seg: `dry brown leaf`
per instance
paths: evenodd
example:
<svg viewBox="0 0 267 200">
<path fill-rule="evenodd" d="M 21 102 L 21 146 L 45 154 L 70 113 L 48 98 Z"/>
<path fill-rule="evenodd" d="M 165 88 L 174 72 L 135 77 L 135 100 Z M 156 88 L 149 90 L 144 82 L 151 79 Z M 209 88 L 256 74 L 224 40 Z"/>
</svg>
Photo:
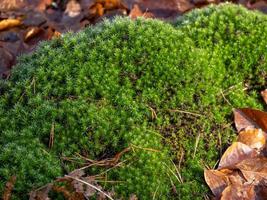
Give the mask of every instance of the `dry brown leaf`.
<svg viewBox="0 0 267 200">
<path fill-rule="evenodd" d="M 245 185 L 231 184 L 233 185 L 229 185 L 222 193 L 222 195 L 220 199 L 221 200 L 253 200 L 257 199 L 255 197 L 254 186 L 252 185 Z"/>
<path fill-rule="evenodd" d="M 65 13 L 70 17 L 76 17 L 76 16 L 80 15 L 81 11 L 81 7 L 80 3 L 75 0 L 71 0 L 67 3 Z"/>
<path fill-rule="evenodd" d="M 10 178 L 6 184 L 3 194 L 3 195 L 2 199 L 5 200 L 9 200 L 11 199 L 12 191 L 14 187 L 14 185 L 16 181 L 16 176 L 14 176 L 10 177 Z"/>
<path fill-rule="evenodd" d="M 37 10 L 42 11 L 46 10 L 47 6 L 51 5 L 53 2 L 53 0 L 41 0 L 38 5 L 37 8 Z"/>
<path fill-rule="evenodd" d="M 226 187 L 233 184 L 240 184 L 238 185 L 244 184 L 246 180 L 244 178 L 242 174 L 239 170 L 222 169 L 220 170 L 205 170 L 204 173 L 205 180 L 208 185 L 215 196 L 217 198 L 219 198 Z"/>
<path fill-rule="evenodd" d="M 50 200 L 49 195 L 48 195 L 52 188 L 52 184 L 49 184 L 45 186 L 38 190 L 32 191 L 30 192 L 29 196 L 29 200 Z"/>
<path fill-rule="evenodd" d="M 90 8 L 90 14 L 98 16 L 103 16 L 104 14 L 107 10 L 114 10 L 118 9 L 127 10 L 127 7 L 120 1 L 122 0 L 95 0 L 93 4 Z"/>
<path fill-rule="evenodd" d="M 97 16 L 103 16 L 104 14 L 104 8 L 102 4 L 98 3 L 94 4 L 92 7 L 91 5 L 90 11 L 89 9 L 90 14 Z"/>
<path fill-rule="evenodd" d="M 267 89 L 266 89 L 262 91 L 261 94 L 266 104 L 267 104 Z"/>
<path fill-rule="evenodd" d="M 136 19 L 137 17 L 152 18 L 154 17 L 152 13 L 148 12 L 142 12 L 142 11 L 138 5 L 139 4 L 135 4 L 129 14 L 129 17 L 132 19 Z"/>
<path fill-rule="evenodd" d="M 57 31 L 55 31 L 53 35 L 53 38 L 56 38 L 61 36 L 61 33 Z"/>
<path fill-rule="evenodd" d="M 256 157 L 258 154 L 256 150 L 252 148 L 247 145 L 240 142 L 234 142 L 225 152 L 222 157 L 220 161 L 218 169 L 226 168 L 230 169 L 235 167 L 235 165 L 243 160 Z"/>
<path fill-rule="evenodd" d="M 206 183 L 207 183 L 211 190 L 213 194 L 217 197 L 219 197 L 224 190 L 229 184 L 229 180 L 226 174 L 218 170 L 204 170 L 204 175 Z"/>
<path fill-rule="evenodd" d="M 256 129 L 246 128 L 245 130 L 240 132 L 238 136 L 238 142 L 244 143 L 252 148 L 259 150 L 265 148 L 266 138 L 266 133 L 265 135 L 261 129 Z"/>
<path fill-rule="evenodd" d="M 256 157 L 258 158 L 253 158 L 244 160 L 236 165 L 237 168 L 241 171 L 243 175 L 249 183 L 256 185 L 260 184 L 262 181 L 267 180 L 267 158 L 265 157 Z"/>
<path fill-rule="evenodd" d="M 194 5 L 190 2 L 192 1 L 184 0 L 181 0 L 177 1 L 177 4 L 178 10 L 182 12 L 183 13 L 190 10 L 194 8 Z"/>
<path fill-rule="evenodd" d="M 15 27 L 21 25 L 21 20 L 17 19 L 3 19 L 5 20 L 1 20 L 0 23 L 0 31 L 10 28 Z"/>
<path fill-rule="evenodd" d="M 234 118 L 235 124 L 238 131 L 239 132 L 244 129 L 248 127 L 255 128 L 260 128 L 265 132 L 267 132 L 267 113 L 263 112 L 262 111 L 248 108 L 243 108 L 241 109 L 235 109 L 234 112 Z"/>
<path fill-rule="evenodd" d="M 14 10 L 17 9 L 21 8 L 25 6 L 25 4 L 24 0 L 1 0 L 0 3 L 0 11 Z"/>
</svg>

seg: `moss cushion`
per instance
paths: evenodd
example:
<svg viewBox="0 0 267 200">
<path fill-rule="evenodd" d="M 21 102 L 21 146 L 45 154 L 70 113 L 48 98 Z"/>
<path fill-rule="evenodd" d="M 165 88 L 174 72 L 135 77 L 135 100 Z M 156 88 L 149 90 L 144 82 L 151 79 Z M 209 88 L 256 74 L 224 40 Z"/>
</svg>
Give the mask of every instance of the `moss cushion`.
<svg viewBox="0 0 267 200">
<path fill-rule="evenodd" d="M 12 198 L 17 199 L 28 199 L 27 193 L 75 169 L 84 166 L 85 162 L 81 156 L 96 160 L 110 158 L 129 146 L 131 150 L 121 157 L 121 165 L 105 172 L 106 181 L 102 186 L 107 190 L 114 189 L 118 198 L 128 199 L 133 193 L 140 199 L 202 199 L 208 192 L 203 177 L 203 168 L 207 166 L 212 167 L 216 164 L 221 154 L 236 134 L 232 126 L 231 109 L 237 107 L 250 107 L 264 109 L 257 92 L 266 86 L 267 56 L 267 17 L 259 13 L 250 11 L 238 6 L 224 4 L 193 11 L 170 24 L 152 19 L 139 19 L 132 21 L 127 18 L 117 18 L 112 21 L 106 21 L 93 27 L 89 27 L 77 34 L 69 33 L 51 41 L 42 43 L 32 55 L 22 56 L 9 79 L 0 81 L 0 191 L 3 191 L 6 182 L 12 174 L 18 176 Z M 101 167 L 93 167 L 86 172 L 91 176 L 108 170 Z M 55 136 L 51 145 L 51 134 Z"/>
</svg>

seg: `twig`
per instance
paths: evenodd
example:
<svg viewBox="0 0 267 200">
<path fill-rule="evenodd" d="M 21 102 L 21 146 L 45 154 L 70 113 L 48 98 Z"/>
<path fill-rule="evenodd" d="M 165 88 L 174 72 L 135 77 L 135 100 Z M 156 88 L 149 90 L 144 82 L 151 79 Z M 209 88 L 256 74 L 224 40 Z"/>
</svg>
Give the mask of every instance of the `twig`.
<svg viewBox="0 0 267 200">
<path fill-rule="evenodd" d="M 150 148 L 140 147 L 133 144 L 130 145 L 134 148 L 145 150 L 147 151 L 158 152 L 162 152 L 159 150 Z"/>
<path fill-rule="evenodd" d="M 199 142 L 201 134 L 199 133 L 197 137 L 196 138 L 195 146 L 193 156 L 194 159 L 195 157 L 195 156 Z"/>
<path fill-rule="evenodd" d="M 107 194 L 95 186 L 78 178 L 67 175 L 65 175 L 65 177 L 70 178 L 82 183 L 91 187 L 107 197 L 108 199 L 113 200 L 114 200 L 111 196 Z"/>
<path fill-rule="evenodd" d="M 174 162 L 172 160 L 172 164 L 173 164 L 177 174 L 179 178 L 181 183 L 183 183 L 183 180 L 180 172 Z"/>
<path fill-rule="evenodd" d="M 231 107 L 232 105 L 226 98 L 222 90 L 220 91 L 223 98 Z"/>
<path fill-rule="evenodd" d="M 199 117 L 202 117 L 205 116 L 197 113 L 181 110 L 177 109 L 168 109 L 169 112 L 177 112 L 181 113 L 188 114 Z"/>
<path fill-rule="evenodd" d="M 151 111 L 151 116 L 152 120 L 157 119 L 157 115 L 156 112 L 152 107 L 148 106 Z"/>
<path fill-rule="evenodd" d="M 180 183 L 184 182 L 181 180 L 180 179 L 175 173 L 171 168 L 170 170 L 170 168 L 165 162 L 164 164 L 168 169 L 174 176 L 178 181 Z"/>
<path fill-rule="evenodd" d="M 49 148 L 50 150 L 53 146 L 54 142 L 54 134 L 55 128 L 55 124 L 53 121 L 50 132 L 49 144 Z"/>
<path fill-rule="evenodd" d="M 87 165 L 86 168 L 88 167 L 95 166 L 115 166 L 119 161 L 123 154 L 131 150 L 131 149 L 132 148 L 128 147 L 126 148 L 120 152 L 116 154 L 113 158 L 108 158 L 103 160 L 97 161 L 87 158 L 77 153 L 78 156 L 83 159 L 91 163 L 92 164 Z"/>
<path fill-rule="evenodd" d="M 184 152 L 183 149 L 179 160 L 178 166 L 180 170 L 181 167 L 181 164 L 184 157 Z"/>
<path fill-rule="evenodd" d="M 156 198 L 156 194 L 160 185 L 158 185 L 153 195 L 153 200 L 157 199 Z"/>
</svg>

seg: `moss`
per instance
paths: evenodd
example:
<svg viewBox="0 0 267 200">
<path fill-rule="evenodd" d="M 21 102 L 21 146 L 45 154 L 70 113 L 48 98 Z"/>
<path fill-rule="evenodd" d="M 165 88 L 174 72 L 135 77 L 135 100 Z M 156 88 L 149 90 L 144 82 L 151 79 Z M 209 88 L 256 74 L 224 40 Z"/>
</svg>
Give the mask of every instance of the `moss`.
<svg viewBox="0 0 267 200">
<path fill-rule="evenodd" d="M 5 164 L 0 166 L 0 190 L 3 190 L 4 183 L 13 173 L 18 175 L 14 195 L 26 199 L 27 192 L 52 180 L 56 177 L 83 165 L 63 159 L 69 157 L 82 161 L 77 157 L 77 153 L 92 159 L 110 158 L 130 145 L 133 149 L 122 157 L 123 165 L 107 172 L 106 179 L 115 183 L 106 182 L 103 186 L 107 189 L 114 188 L 118 197 L 128 198 L 132 193 L 143 199 L 163 199 L 176 198 L 183 199 L 202 198 L 208 191 L 203 179 L 203 169 L 205 165 L 213 166 L 228 143 L 235 135 L 232 127 L 230 114 L 232 108 L 245 106 L 262 108 L 256 91 L 266 85 L 266 39 L 267 18 L 261 14 L 248 11 L 240 7 L 226 4 L 218 7 L 212 6 L 202 10 L 197 10 L 177 20 L 174 25 L 154 20 L 139 19 L 135 21 L 124 18 L 118 18 L 113 21 L 106 21 L 94 27 L 90 27 L 76 34 L 69 33 L 50 42 L 42 43 L 36 52 L 31 55 L 21 57 L 9 80 L 0 82 L 0 116 L 0 142 L 1 148 L 0 161 Z M 183 179 L 178 181 L 173 174 L 175 170 L 171 160 L 173 160 Z M 49 139 L 52 126 L 54 129 L 54 145 L 49 149 Z M 95 168 L 88 171 L 91 175 L 107 170 Z M 178 194 L 172 194 L 171 181 L 176 185 Z M 36 170 L 38 164 L 46 166 Z M 11 163 L 10 155 L 15 156 Z"/>
</svg>

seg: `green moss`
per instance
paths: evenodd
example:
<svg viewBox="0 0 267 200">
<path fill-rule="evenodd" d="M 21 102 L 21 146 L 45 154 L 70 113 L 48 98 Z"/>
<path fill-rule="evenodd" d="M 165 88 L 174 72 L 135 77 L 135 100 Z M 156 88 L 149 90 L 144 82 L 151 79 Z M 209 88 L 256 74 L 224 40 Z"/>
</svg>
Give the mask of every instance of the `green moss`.
<svg viewBox="0 0 267 200">
<path fill-rule="evenodd" d="M 266 71 L 267 45 L 266 36 L 267 18 L 260 14 L 247 11 L 240 7 L 227 4 L 218 7 L 212 6 L 202 10 L 196 10 L 181 18 L 173 25 L 155 20 L 140 19 L 133 21 L 128 19 L 118 18 L 113 21 L 106 21 L 76 34 L 69 33 L 50 42 L 42 43 L 36 52 L 31 55 L 21 57 L 9 80 L 0 82 L 0 147 L 5 150 L 0 153 L 0 161 L 5 164 L 0 166 L 0 190 L 3 190 L 4 183 L 13 173 L 18 176 L 14 195 L 26 199 L 27 192 L 49 182 L 55 178 L 81 166 L 81 164 L 63 159 L 69 157 L 81 161 L 77 153 L 92 159 L 110 158 L 127 147 L 132 146 L 132 151 L 122 156 L 123 166 L 108 171 L 106 179 L 114 183 L 107 182 L 102 185 L 107 189 L 114 188 L 118 197 L 128 198 L 132 193 L 143 199 L 163 199 L 176 198 L 183 199 L 202 198 L 208 191 L 203 179 L 203 169 L 205 165 L 213 166 L 228 143 L 232 141 L 235 134 L 231 124 L 231 108 L 245 106 L 262 108 L 257 92 L 266 84 Z M 173 174 L 175 170 L 170 160 L 175 162 L 183 180 L 179 182 Z M 54 126 L 54 143 L 51 150 L 48 146 L 52 126 Z M 87 172 L 92 175 L 107 170 L 95 168 Z M 171 182 L 175 183 L 178 194 L 173 194 Z M 38 164 L 44 167 L 37 168 Z"/>
</svg>

